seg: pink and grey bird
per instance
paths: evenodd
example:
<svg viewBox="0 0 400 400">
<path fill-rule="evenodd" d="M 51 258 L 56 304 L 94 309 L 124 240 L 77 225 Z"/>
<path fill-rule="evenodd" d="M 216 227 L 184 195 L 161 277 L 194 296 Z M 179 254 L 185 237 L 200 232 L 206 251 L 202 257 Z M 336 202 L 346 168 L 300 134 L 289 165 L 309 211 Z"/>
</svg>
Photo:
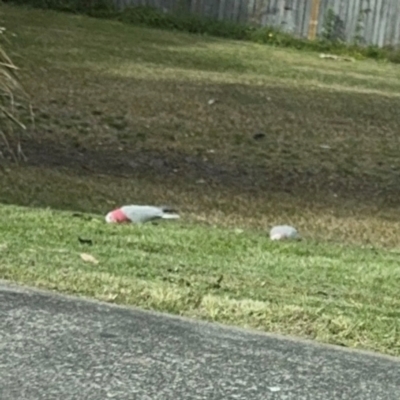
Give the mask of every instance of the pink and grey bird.
<svg viewBox="0 0 400 400">
<path fill-rule="evenodd" d="M 176 211 L 168 207 L 162 207 L 139 205 L 126 205 L 114 210 L 110 212 L 106 215 L 105 219 L 107 223 L 134 223 L 139 224 L 148 222 L 160 219 L 179 219 L 180 217 L 176 212 Z"/>
</svg>

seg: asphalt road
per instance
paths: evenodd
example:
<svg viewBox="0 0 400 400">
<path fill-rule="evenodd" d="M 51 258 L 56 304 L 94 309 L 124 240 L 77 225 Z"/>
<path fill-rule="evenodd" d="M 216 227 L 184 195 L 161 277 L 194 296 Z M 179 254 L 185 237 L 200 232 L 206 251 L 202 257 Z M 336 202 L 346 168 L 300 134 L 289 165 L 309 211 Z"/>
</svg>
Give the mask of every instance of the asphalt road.
<svg viewBox="0 0 400 400">
<path fill-rule="evenodd" d="M 262 399 L 363 400 L 400 400 L 400 360 L 262 334 L 183 319 L 90 301 L 82 300 L 0 284 L 0 400 L 49 399 L 65 400 L 142 399 L 160 400 L 199 399 L 239 399 L 254 400 Z"/>
</svg>

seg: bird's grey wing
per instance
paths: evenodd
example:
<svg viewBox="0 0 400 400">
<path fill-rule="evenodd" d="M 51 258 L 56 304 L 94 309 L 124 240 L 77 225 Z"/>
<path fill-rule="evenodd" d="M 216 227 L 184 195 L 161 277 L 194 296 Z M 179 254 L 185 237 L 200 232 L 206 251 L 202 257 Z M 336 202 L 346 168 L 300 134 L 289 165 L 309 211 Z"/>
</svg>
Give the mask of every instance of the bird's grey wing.
<svg viewBox="0 0 400 400">
<path fill-rule="evenodd" d="M 142 223 L 156 219 L 162 218 L 163 212 L 160 208 L 152 206 L 143 206 L 132 205 L 128 206 L 125 206 L 120 209 L 130 218 L 132 222 L 138 223 Z"/>
</svg>

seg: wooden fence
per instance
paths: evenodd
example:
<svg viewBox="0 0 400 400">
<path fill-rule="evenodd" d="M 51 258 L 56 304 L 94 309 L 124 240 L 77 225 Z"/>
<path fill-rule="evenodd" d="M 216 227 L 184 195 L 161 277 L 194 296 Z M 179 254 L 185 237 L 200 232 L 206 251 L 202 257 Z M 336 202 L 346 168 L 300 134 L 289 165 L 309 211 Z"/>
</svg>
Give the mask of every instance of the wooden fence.
<svg viewBox="0 0 400 400">
<path fill-rule="evenodd" d="M 400 0 L 113 0 L 120 9 L 130 6 L 136 6 L 143 5 L 155 7 L 166 12 L 182 12 L 195 14 L 221 20 L 228 20 L 240 23 L 249 23 L 261 26 L 272 26 L 297 36 L 312 39 L 319 35 L 328 33 L 333 37 L 339 38 L 348 42 L 356 41 L 363 44 L 382 46 L 389 45 L 400 46 Z"/>
</svg>

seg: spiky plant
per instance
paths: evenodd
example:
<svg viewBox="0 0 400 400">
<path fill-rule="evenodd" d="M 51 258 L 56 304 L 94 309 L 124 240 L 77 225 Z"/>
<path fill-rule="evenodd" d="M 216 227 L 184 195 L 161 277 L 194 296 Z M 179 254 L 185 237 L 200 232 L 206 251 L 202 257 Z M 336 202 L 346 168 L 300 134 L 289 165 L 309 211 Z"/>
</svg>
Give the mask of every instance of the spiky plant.
<svg viewBox="0 0 400 400">
<path fill-rule="evenodd" d="M 31 108 L 28 97 L 21 84 L 20 79 L 18 74 L 19 70 L 8 55 L 5 49 L 5 44 L 9 44 L 5 36 L 5 28 L 0 27 L 0 139 L 3 143 L 5 148 L 16 162 L 25 157 L 22 151 L 20 140 L 21 132 L 26 131 L 26 126 L 21 120 L 20 114 L 16 105 L 24 102 L 31 113 Z M 9 142 L 15 143 L 17 148 L 17 152 L 15 152 Z M 0 151 L 0 155 L 4 158 L 4 154 Z"/>
</svg>

